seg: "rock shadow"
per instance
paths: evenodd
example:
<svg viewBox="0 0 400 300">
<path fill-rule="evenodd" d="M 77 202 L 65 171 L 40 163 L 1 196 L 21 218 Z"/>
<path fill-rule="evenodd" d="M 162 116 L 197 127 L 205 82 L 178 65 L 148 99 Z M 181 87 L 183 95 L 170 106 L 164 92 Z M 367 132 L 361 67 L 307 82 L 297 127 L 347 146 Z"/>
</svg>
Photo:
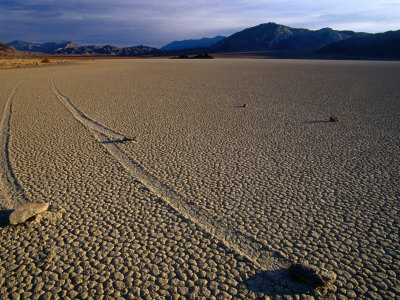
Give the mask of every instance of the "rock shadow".
<svg viewBox="0 0 400 300">
<path fill-rule="evenodd" d="M 9 217 L 13 211 L 14 210 L 0 210 L 0 227 L 4 227 L 8 225 L 9 225 Z"/>
<path fill-rule="evenodd" d="M 310 121 L 306 121 L 303 123 L 311 124 L 326 123 L 332 123 L 328 120 L 312 120 Z"/>
<path fill-rule="evenodd" d="M 100 143 L 105 144 L 115 144 L 124 143 L 127 141 L 123 139 L 119 139 L 117 140 L 113 140 L 103 141 Z"/>
<path fill-rule="evenodd" d="M 100 142 L 103 144 L 112 144 L 121 143 L 132 142 L 136 142 L 136 138 L 131 138 L 125 137 L 122 139 L 111 140 L 105 141 Z"/>
<path fill-rule="evenodd" d="M 290 277 L 287 269 L 279 269 L 281 270 L 267 271 L 261 271 L 256 274 L 243 282 L 246 285 L 247 289 L 255 293 L 258 297 L 262 297 L 262 295 L 267 295 L 274 299 L 279 298 L 282 296 L 287 295 L 292 296 L 300 294 L 313 294 L 314 288 L 309 286 Z"/>
</svg>

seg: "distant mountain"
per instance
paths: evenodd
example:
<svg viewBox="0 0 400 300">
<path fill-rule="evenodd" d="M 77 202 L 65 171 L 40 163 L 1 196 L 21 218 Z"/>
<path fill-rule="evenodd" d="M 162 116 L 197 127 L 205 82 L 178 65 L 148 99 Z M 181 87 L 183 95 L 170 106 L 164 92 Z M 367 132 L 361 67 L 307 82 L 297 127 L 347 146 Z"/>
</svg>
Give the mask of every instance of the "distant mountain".
<svg viewBox="0 0 400 300">
<path fill-rule="evenodd" d="M 12 46 L 18 50 L 21 51 L 39 52 L 51 54 L 60 49 L 62 49 L 79 46 L 79 45 L 70 41 L 52 42 L 40 44 L 38 43 L 32 43 L 26 42 L 19 40 L 15 40 L 7 44 L 11 46 Z"/>
<path fill-rule="evenodd" d="M 396 31 L 389 31 L 384 33 L 370 34 L 359 37 L 355 37 L 330 44 L 316 51 L 319 54 L 333 56 L 337 58 L 352 58 L 356 57 L 361 58 L 377 58 L 400 59 L 400 30 Z"/>
<path fill-rule="evenodd" d="M 83 46 L 71 47 L 59 49 L 52 53 L 59 55 L 76 55 L 99 56 L 103 56 L 101 55 L 110 56 L 150 56 L 155 55 L 160 52 L 159 49 L 141 45 L 137 46 L 120 48 L 115 46 L 106 45 L 104 46 Z"/>
<path fill-rule="evenodd" d="M 330 28 L 325 28 L 318 30 L 299 29 L 273 23 L 266 23 L 240 31 L 218 42 L 210 47 L 209 52 L 216 52 L 255 51 L 272 51 L 307 52 L 311 52 L 335 42 L 351 38 L 362 34 L 349 31 L 336 31 Z"/>
<path fill-rule="evenodd" d="M 13 47 L 7 44 L 0 42 L 0 57 L 15 58 L 28 58 L 43 57 L 43 53 L 36 53 L 25 51 L 19 51 Z"/>
<path fill-rule="evenodd" d="M 175 41 L 168 44 L 162 47 L 161 50 L 167 51 L 182 50 L 188 49 L 205 48 L 209 47 L 225 38 L 224 36 L 216 36 L 213 38 L 191 39 L 179 41 Z"/>
<path fill-rule="evenodd" d="M 45 44 L 32 43 L 21 41 L 16 40 L 7 44 L 12 46 L 21 51 L 39 52 L 51 54 L 62 55 L 74 55 L 97 56 L 101 55 L 122 56 L 135 56 L 152 55 L 158 53 L 159 49 L 141 45 L 137 46 L 121 48 L 114 46 L 109 45 L 101 46 L 97 46 L 93 45 L 89 46 L 82 46 L 76 43 L 69 41 L 55 42 L 43 43 Z"/>
<path fill-rule="evenodd" d="M 31 52 L 38 52 L 61 55 L 106 56 L 168 56 L 197 55 L 203 53 L 237 53 L 244 52 L 248 55 L 252 53 L 256 55 L 266 55 L 270 57 L 325 58 L 331 58 L 356 59 L 360 58 L 387 59 L 400 59 L 400 30 L 376 34 L 347 31 L 339 31 L 328 28 L 313 30 L 298 28 L 293 28 L 283 25 L 272 23 L 265 23 L 257 26 L 245 29 L 228 37 L 217 36 L 213 38 L 205 38 L 197 40 L 185 40 L 172 42 L 159 49 L 141 45 L 137 46 L 120 48 L 112 45 L 98 46 L 83 46 L 70 41 L 52 42 L 42 44 L 14 41 L 8 44 L 21 51 L 30 51 L 22 55 L 38 55 Z M 0 44 L 0 49 L 8 49 L 5 44 Z"/>
</svg>

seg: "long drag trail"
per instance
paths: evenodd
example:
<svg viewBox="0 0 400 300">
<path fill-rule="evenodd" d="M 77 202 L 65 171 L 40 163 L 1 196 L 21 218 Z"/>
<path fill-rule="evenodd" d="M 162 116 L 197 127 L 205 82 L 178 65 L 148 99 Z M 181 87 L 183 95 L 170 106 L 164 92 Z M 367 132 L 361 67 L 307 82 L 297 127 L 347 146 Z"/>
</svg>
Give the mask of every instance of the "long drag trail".
<svg viewBox="0 0 400 300">
<path fill-rule="evenodd" d="M 10 124 L 12 112 L 12 106 L 13 100 L 23 82 L 20 82 L 13 90 L 8 99 L 6 103 L 1 121 L 0 128 L 0 167 L 1 171 L 0 173 L 1 179 L 0 181 L 3 194 L 6 203 L 0 203 L 0 206 L 6 206 L 2 208 L 6 208 L 9 209 L 24 203 L 28 202 L 26 197 L 13 172 L 10 161 L 9 156 L 9 150 L 8 148 L 10 136 Z"/>
<path fill-rule="evenodd" d="M 250 260 L 258 267 L 263 270 L 277 270 L 287 267 L 289 262 L 278 254 L 271 253 L 268 249 L 268 246 L 259 241 L 228 228 L 220 222 L 216 220 L 210 220 L 206 211 L 203 211 L 200 207 L 188 204 L 185 198 L 163 183 L 147 171 L 131 157 L 119 147 L 115 140 L 123 141 L 126 137 L 92 120 L 75 107 L 69 99 L 61 93 L 52 79 L 50 79 L 50 85 L 55 94 L 60 101 L 73 116 L 76 120 L 82 124 L 105 148 L 118 162 L 138 180 L 144 184 L 151 191 L 159 197 L 168 205 L 183 216 L 196 224 L 203 230 L 213 235 L 231 249 Z"/>
</svg>

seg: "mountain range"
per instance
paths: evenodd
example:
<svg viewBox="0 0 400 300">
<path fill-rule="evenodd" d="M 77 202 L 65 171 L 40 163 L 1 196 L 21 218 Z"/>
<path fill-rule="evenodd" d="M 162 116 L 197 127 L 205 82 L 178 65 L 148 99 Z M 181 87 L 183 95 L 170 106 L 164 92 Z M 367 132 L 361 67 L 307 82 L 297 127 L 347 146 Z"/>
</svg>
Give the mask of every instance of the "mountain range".
<svg viewBox="0 0 400 300">
<path fill-rule="evenodd" d="M 337 31 L 330 28 L 325 28 L 318 30 L 299 29 L 273 23 L 266 23 L 240 31 L 218 42 L 210 47 L 210 51 L 217 52 L 253 51 L 280 51 L 303 52 L 312 52 L 325 46 L 336 42 L 364 34 L 350 31 Z"/>
<path fill-rule="evenodd" d="M 37 44 L 20 41 L 14 41 L 7 44 L 21 51 L 27 51 L 40 52 L 59 55 L 118 56 L 165 56 L 181 54 L 195 54 L 199 52 L 222 53 L 239 53 L 262 52 L 271 57 L 300 57 L 335 58 L 400 59 L 400 30 L 376 34 L 348 31 L 340 31 L 329 28 L 314 30 L 290 27 L 273 23 L 267 23 L 242 30 L 227 37 L 217 36 L 213 38 L 206 38 L 194 40 L 175 41 L 166 45 L 159 49 L 141 45 L 137 46 L 121 48 L 109 45 L 103 46 L 82 46 L 70 41 L 56 42 Z"/>
<path fill-rule="evenodd" d="M 18 40 L 16 40 L 9 43 L 7 44 L 15 48 L 20 51 L 40 52 L 45 53 L 55 53 L 57 50 L 71 47 L 75 47 L 79 46 L 79 45 L 70 41 L 51 42 L 47 43 L 40 44 L 38 43 L 31 43 Z"/>
<path fill-rule="evenodd" d="M 24 41 L 15 40 L 7 44 L 13 47 L 20 51 L 25 51 L 40 52 L 48 54 L 63 55 L 78 55 L 97 56 L 101 55 L 124 56 L 144 56 L 149 54 L 154 55 L 159 52 L 159 49 L 141 45 L 137 46 L 121 48 L 114 46 L 109 45 L 101 46 L 97 46 L 93 45 L 89 46 L 82 46 L 71 41 L 52 42 L 41 44 L 24 42 Z"/>
</svg>

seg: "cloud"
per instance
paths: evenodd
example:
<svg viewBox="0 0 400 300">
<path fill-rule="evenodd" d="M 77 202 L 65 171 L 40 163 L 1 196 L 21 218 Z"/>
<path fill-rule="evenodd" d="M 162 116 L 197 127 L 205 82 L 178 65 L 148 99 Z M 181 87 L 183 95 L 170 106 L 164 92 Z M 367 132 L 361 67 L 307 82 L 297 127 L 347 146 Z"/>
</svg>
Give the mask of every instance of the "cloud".
<svg viewBox="0 0 400 300">
<path fill-rule="evenodd" d="M 377 1 L 373 0 L 332 0 L 320 1 L 300 0 L 296 1 L 248 0 L 195 0 L 191 1 L 177 0 L 164 1 L 156 0 L 149 2 L 133 0 L 79 0 L 60 1 L 48 0 L 1 0 L 0 5 L 0 40 L 9 41 L 16 39 L 40 42 L 60 40 L 71 40 L 84 44 L 113 44 L 123 46 L 145 44 L 159 47 L 173 40 L 218 35 L 216 34 L 229 35 L 239 30 L 270 21 L 291 26 L 315 29 L 326 27 L 374 32 L 400 28 L 398 13 L 400 9 L 400 1 L 390 0 Z"/>
</svg>

